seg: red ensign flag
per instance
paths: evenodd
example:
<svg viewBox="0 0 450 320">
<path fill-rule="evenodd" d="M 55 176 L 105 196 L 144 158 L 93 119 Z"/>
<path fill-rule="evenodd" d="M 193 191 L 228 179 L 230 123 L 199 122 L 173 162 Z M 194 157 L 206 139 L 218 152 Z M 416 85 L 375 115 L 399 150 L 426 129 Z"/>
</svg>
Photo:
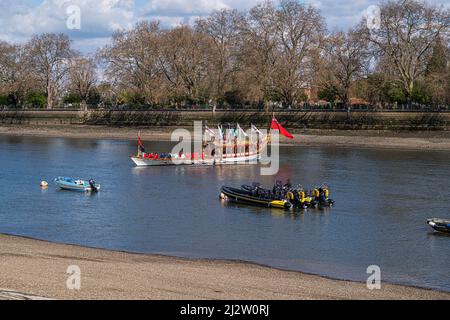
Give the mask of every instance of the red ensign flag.
<svg viewBox="0 0 450 320">
<path fill-rule="evenodd" d="M 271 129 L 276 130 L 277 130 L 284 136 L 290 139 L 294 139 L 294 137 L 282 126 L 281 125 L 276 118 L 273 118 L 271 126 Z"/>
</svg>

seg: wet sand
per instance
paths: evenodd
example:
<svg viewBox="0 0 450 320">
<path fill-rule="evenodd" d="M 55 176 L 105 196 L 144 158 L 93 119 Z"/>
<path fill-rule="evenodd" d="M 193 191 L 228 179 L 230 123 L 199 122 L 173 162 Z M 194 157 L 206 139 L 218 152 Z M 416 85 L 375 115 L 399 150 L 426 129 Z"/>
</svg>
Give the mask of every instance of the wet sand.
<svg viewBox="0 0 450 320">
<path fill-rule="evenodd" d="M 249 263 L 214 260 L 203 260 L 185 259 L 155 255 L 136 254 L 59 244 L 0 234 L 0 299 L 190 299 L 351 299 L 450 299 L 449 293 L 396 285 L 382 284 L 382 290 L 368 290 L 364 283 L 336 280 L 296 272 L 284 271 Z M 65 272 L 70 265 L 79 265 L 81 272 L 81 290 L 68 290 L 66 284 L 69 275 Z"/>
<path fill-rule="evenodd" d="M 295 138 L 291 140 L 281 137 L 281 143 L 288 144 L 311 146 L 334 146 L 341 147 L 364 148 L 408 149 L 413 150 L 450 150 L 450 131 L 405 132 L 362 130 L 347 131 L 339 130 L 309 130 L 305 132 L 292 130 Z M 177 128 L 165 127 L 143 128 L 124 128 L 101 126 L 88 126 L 82 125 L 60 126 L 0 125 L 0 135 L 19 136 L 54 137 L 82 138 L 136 140 L 138 131 L 141 130 L 142 139 L 149 141 L 170 141 L 172 131 Z"/>
</svg>

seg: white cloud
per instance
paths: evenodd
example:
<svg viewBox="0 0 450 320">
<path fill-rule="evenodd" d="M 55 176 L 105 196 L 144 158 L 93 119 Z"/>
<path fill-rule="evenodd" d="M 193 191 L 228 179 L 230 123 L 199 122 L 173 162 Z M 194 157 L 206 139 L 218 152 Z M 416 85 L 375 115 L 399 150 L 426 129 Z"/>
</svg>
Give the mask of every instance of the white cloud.
<svg viewBox="0 0 450 320">
<path fill-rule="evenodd" d="M 330 30 L 340 29 L 345 30 L 357 24 L 361 19 L 364 11 L 371 5 L 380 3 L 380 0 L 347 0 L 343 1 L 323 0 L 307 0 L 306 2 L 318 8 L 326 19 L 327 25 Z"/>
<path fill-rule="evenodd" d="M 340 1 L 332 0 L 305 0 L 305 2 L 311 4 L 320 9 L 322 14 L 326 19 L 329 30 L 346 30 L 357 24 L 361 19 L 366 9 L 372 5 L 380 5 L 388 0 L 338 0 Z M 425 0 L 427 4 L 439 6 L 450 7 L 450 0 Z"/>
<path fill-rule="evenodd" d="M 178 17 L 183 16 L 198 15 L 202 15 L 207 14 L 215 10 L 226 9 L 232 8 L 222 0 L 199 0 L 195 1 L 189 0 L 150 0 L 147 5 L 144 6 L 143 10 L 143 14 L 151 16 L 156 16 L 169 17 L 174 16 Z"/>
<path fill-rule="evenodd" d="M 107 42 L 113 31 L 117 29 L 129 29 L 138 21 L 145 19 L 156 19 L 161 21 L 162 25 L 168 27 L 177 25 L 191 23 L 198 17 L 207 15 L 212 11 L 226 8 L 230 9 L 247 10 L 263 0 L 126 0 L 40 0 L 18 0 L 14 1 L 6 0 L 0 0 L 0 40 L 5 40 L 11 42 L 24 42 L 34 34 L 46 32 L 63 32 L 69 35 L 75 42 L 75 47 L 84 51 L 91 51 Z M 311 4 L 320 9 L 330 30 L 341 29 L 347 29 L 357 24 L 366 8 L 373 4 L 378 4 L 385 0 L 299 0 Z M 67 15 L 66 8 L 70 5 L 78 5 L 81 10 L 81 30 L 69 30 L 66 26 Z M 428 3 L 450 7 L 450 0 L 427 0 Z"/>
<path fill-rule="evenodd" d="M 114 30 L 122 28 L 124 29 L 131 28 L 134 24 L 136 20 L 134 12 L 134 0 L 99 0 L 95 1 L 85 0 L 45 0 L 40 4 L 36 6 L 29 5 L 23 0 L 16 2 L 12 2 L 0 0 L 0 39 L 9 41 L 20 42 L 25 41 L 35 34 L 47 32 L 64 32 L 77 42 L 88 39 L 95 39 L 108 38 Z M 66 11 L 67 7 L 74 4 L 80 8 L 81 18 L 81 30 L 72 30 L 68 29 L 66 23 L 69 16 Z"/>
<path fill-rule="evenodd" d="M 32 35 L 47 32 L 62 32 L 68 34 L 75 43 L 75 47 L 85 52 L 91 51 L 105 42 L 111 36 L 112 32 L 118 29 L 129 29 L 137 22 L 144 19 L 152 19 L 159 20 L 163 26 L 170 27 L 181 24 L 192 23 L 196 18 L 206 15 L 215 10 L 235 8 L 245 10 L 256 4 L 258 0 L 243 1 L 233 0 L 113 0 L 42 0 L 39 4 L 34 0 L 19 0 L 12 2 L 5 0 L 0 0 L 0 40 L 12 42 L 23 42 L 29 39 Z M 81 17 L 81 30 L 69 30 L 66 25 L 68 17 L 66 10 L 71 4 L 80 7 Z"/>
<path fill-rule="evenodd" d="M 259 0 L 249 0 L 245 1 L 233 0 L 148 0 L 139 11 L 141 19 L 152 19 L 159 20 L 163 26 L 170 27 L 182 24 L 188 24 L 193 22 L 198 18 L 207 15 L 216 10 L 227 9 L 247 10 L 259 2 Z"/>
</svg>

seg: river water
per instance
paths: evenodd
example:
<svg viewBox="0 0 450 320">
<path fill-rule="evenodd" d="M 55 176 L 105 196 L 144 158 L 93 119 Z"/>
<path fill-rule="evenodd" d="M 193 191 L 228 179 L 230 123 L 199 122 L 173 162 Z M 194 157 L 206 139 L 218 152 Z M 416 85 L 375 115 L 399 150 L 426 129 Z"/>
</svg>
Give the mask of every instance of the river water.
<svg viewBox="0 0 450 320">
<path fill-rule="evenodd" d="M 281 146 L 280 170 L 278 175 L 261 177 L 259 165 L 211 167 L 170 167 L 136 168 L 128 157 L 136 151 L 136 141 L 124 141 L 2 136 L 0 142 L 0 232 L 65 243 L 136 252 L 155 253 L 185 257 L 244 260 L 286 269 L 296 270 L 343 279 L 364 281 L 370 276 L 366 273 L 368 265 L 378 265 L 385 281 L 450 291 L 450 236 L 434 234 L 426 224 L 426 219 L 435 217 L 450 218 L 449 185 L 450 171 L 449 152 L 410 151 L 291 146 Z M 256 181 L 270 187 L 277 179 L 284 180 L 288 178 L 305 186 L 327 182 L 331 188 L 331 195 L 337 206 L 327 211 L 308 211 L 303 214 L 223 203 L 218 198 L 221 185 L 238 186 Z M 96 179 L 102 186 L 102 191 L 94 195 L 60 191 L 51 183 L 47 190 L 40 190 L 40 180 L 51 181 L 59 175 Z M 172 144 L 165 142 L 148 142 L 146 148 L 158 152 L 167 151 Z"/>
</svg>

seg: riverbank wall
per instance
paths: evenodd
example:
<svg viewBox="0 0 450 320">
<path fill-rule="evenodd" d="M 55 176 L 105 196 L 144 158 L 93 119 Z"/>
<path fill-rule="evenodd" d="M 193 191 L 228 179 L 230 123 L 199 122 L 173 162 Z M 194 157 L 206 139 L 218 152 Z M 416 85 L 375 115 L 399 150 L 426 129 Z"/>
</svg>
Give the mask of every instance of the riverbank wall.
<svg viewBox="0 0 450 320">
<path fill-rule="evenodd" d="M 71 125 L 97 125 L 118 127 L 191 126 L 194 121 L 202 121 L 211 126 L 218 124 L 237 123 L 247 124 L 251 123 L 263 127 L 269 125 L 272 113 L 257 111 L 239 111 L 223 110 L 214 112 L 210 111 L 165 111 L 161 110 L 147 111 L 101 111 L 43 110 L 35 111 L 19 110 L 17 111 L 0 111 L 0 124 L 7 125 L 22 125 L 51 126 L 60 125 L 64 126 Z M 274 113 L 278 120 L 286 126 L 292 129 L 321 129 L 354 130 L 437 131 L 445 131 L 450 129 L 450 113 L 444 112 L 374 112 L 366 111 L 344 112 L 333 112 L 281 111 Z"/>
</svg>

